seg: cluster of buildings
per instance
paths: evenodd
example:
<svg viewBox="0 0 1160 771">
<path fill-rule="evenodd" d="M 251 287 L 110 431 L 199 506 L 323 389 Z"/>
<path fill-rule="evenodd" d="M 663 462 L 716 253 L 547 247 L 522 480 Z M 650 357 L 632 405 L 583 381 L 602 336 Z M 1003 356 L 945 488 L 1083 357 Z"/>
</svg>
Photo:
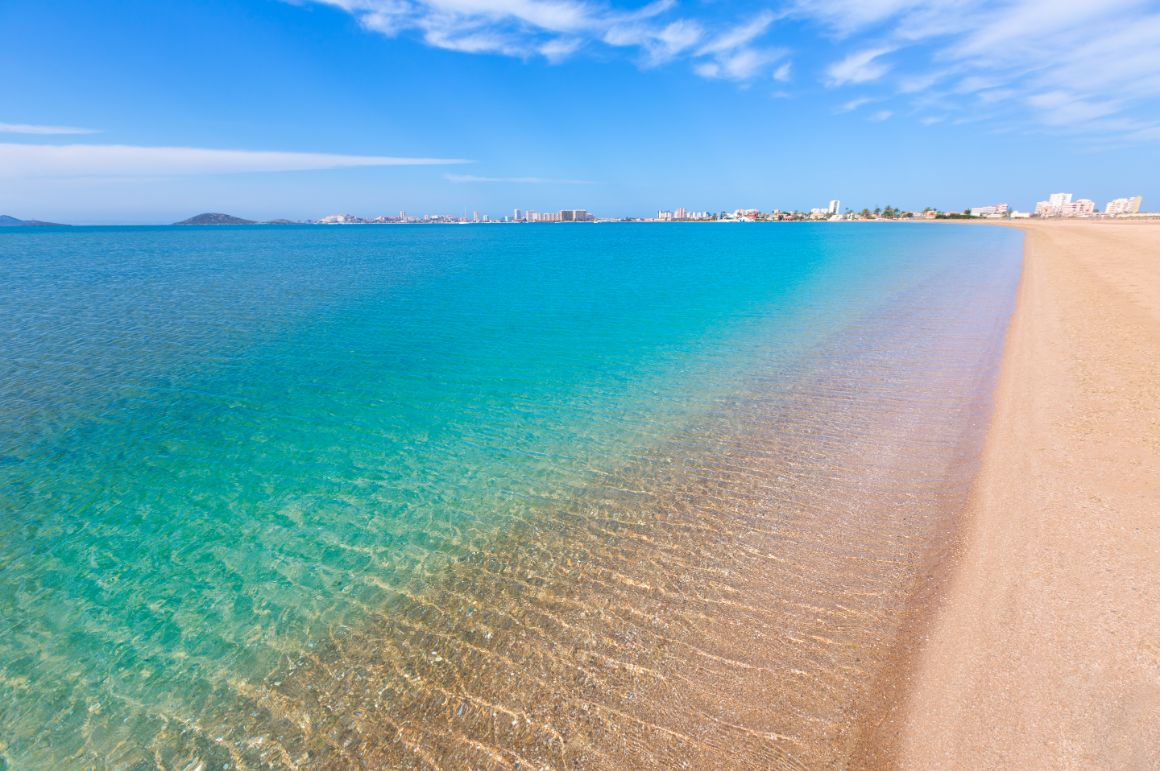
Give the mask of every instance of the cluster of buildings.
<svg viewBox="0 0 1160 771">
<path fill-rule="evenodd" d="M 656 220 L 659 221 L 708 221 L 714 219 L 716 215 L 710 213 L 705 211 L 689 211 L 682 207 L 671 211 L 667 210 L 659 211 Z"/>
<path fill-rule="evenodd" d="M 1045 200 L 1037 203 L 1033 213 L 1013 210 L 1006 202 L 968 208 L 961 212 L 944 212 L 929 207 L 920 211 L 906 211 L 890 207 L 842 212 L 840 199 L 831 199 L 826 207 L 811 208 L 808 212 L 774 209 L 767 212 L 752 208 L 742 208 L 717 212 L 687 210 L 683 207 L 659 211 L 655 217 L 599 219 L 586 209 L 566 209 L 548 212 L 540 212 L 516 208 L 511 215 L 499 217 L 473 212 L 470 216 L 430 214 L 415 217 L 402 210 L 398 216 L 383 216 L 367 219 L 348 214 L 332 214 L 318 220 L 318 224 L 401 224 L 405 223 L 450 224 L 483 223 L 544 223 L 612 221 L 687 222 L 805 221 L 854 221 L 912 219 L 961 219 L 970 218 L 997 219 L 1099 217 L 1142 217 L 1142 196 L 1115 199 L 1107 203 L 1102 213 L 1098 212 L 1094 200 L 1073 197 L 1071 193 L 1053 193 Z"/>
<path fill-rule="evenodd" d="M 1107 216 L 1121 216 L 1138 215 L 1141 213 L 1142 201 L 1142 196 L 1136 196 L 1128 198 L 1115 198 L 1106 205 L 1104 213 Z"/>
<path fill-rule="evenodd" d="M 543 222 L 583 222 L 596 220 L 594 216 L 586 209 L 566 209 L 553 212 L 538 212 L 527 210 L 521 210 L 517 208 L 513 213 L 513 217 L 503 221 L 536 223 Z"/>
<path fill-rule="evenodd" d="M 494 218 L 490 215 L 474 212 L 470 215 L 426 214 L 419 216 L 408 215 L 406 211 L 400 211 L 398 216 L 383 215 L 372 218 L 364 218 L 349 214 L 334 214 L 323 217 L 316 221 L 317 224 L 447 224 L 532 222 L 533 223 L 562 222 L 581 222 L 594 221 L 595 217 L 586 209 L 568 209 L 551 212 L 526 211 L 516 208 L 511 216 Z"/>
<path fill-rule="evenodd" d="M 719 221 L 773 221 L 842 219 L 840 200 L 830 200 L 828 207 L 811 209 L 808 213 L 775 209 L 769 212 L 764 212 L 754 208 L 737 209 L 730 211 L 711 212 L 705 211 L 691 211 L 682 207 L 674 210 L 660 210 L 655 218 L 646 218 L 637 221 L 676 222 Z"/>
<path fill-rule="evenodd" d="M 1096 210 L 1094 200 L 1083 198 L 1073 200 L 1072 193 L 1052 193 L 1047 200 L 1037 202 L 1035 209 L 1035 215 L 1042 218 L 1055 217 L 1089 217 L 1094 215 Z"/>
<path fill-rule="evenodd" d="M 1053 193 L 1047 199 L 1036 204 L 1034 215 L 1043 218 L 1066 217 L 1092 217 L 1097 215 L 1096 203 L 1092 199 L 1081 198 L 1073 199 L 1072 193 Z M 1103 216 L 1118 217 L 1139 215 L 1142 204 L 1142 195 L 1128 198 L 1118 198 L 1108 202 L 1103 212 Z"/>
<path fill-rule="evenodd" d="M 826 208 L 812 208 L 810 211 L 810 217 L 814 219 L 826 219 L 841 216 L 840 203 L 838 199 L 831 200 Z"/>
</svg>

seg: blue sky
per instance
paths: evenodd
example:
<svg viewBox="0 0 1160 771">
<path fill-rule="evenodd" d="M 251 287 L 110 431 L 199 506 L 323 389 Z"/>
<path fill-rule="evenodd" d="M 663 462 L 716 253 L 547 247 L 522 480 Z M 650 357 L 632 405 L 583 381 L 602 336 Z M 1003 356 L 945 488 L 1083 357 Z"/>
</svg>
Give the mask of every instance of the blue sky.
<svg viewBox="0 0 1160 771">
<path fill-rule="evenodd" d="M 1066 191 L 1104 203 L 1109 197 L 1143 194 L 1146 207 L 1160 209 L 1160 3 L 1135 0 L 1012 0 L 984 4 L 960 0 L 672 1 L 627 4 L 577 0 L 2 0 L 0 21 L 0 213 L 71 222 L 166 222 L 211 209 L 256 218 L 411 212 L 509 212 L 513 208 L 585 207 L 604 215 L 649 214 L 660 208 L 809 208 L 839 197 L 845 206 L 962 207 L 1004 201 L 1025 209 L 1050 192 Z"/>
</svg>

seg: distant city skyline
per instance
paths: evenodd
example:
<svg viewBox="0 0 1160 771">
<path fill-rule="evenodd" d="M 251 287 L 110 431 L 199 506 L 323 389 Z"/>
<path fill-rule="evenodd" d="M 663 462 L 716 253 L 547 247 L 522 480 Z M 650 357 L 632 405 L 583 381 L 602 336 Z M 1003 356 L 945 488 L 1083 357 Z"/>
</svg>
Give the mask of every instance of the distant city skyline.
<svg viewBox="0 0 1160 771">
<path fill-rule="evenodd" d="M 641 216 L 670 206 L 705 212 L 731 205 L 811 211 L 835 199 L 854 210 L 884 206 L 957 210 L 1003 202 L 1030 211 L 1048 190 L 1069 190 L 1096 203 L 1138 195 L 1160 201 L 1160 53 L 1160 11 L 1153 2 L 1114 0 L 1101 4 L 1008 0 L 981 8 L 945 0 L 629 4 L 564 0 L 484 0 L 480 2 L 356 0 L 122 0 L 117 2 L 8 0 L 0 6 L 0 68 L 9 75 L 0 109 L 0 214 L 77 223 L 168 223 L 200 211 L 229 211 L 254 219 L 318 217 L 320 211 L 391 212 L 406 208 L 425 211 L 511 213 L 515 208 L 557 211 L 579 205 L 608 216 Z"/>
</svg>

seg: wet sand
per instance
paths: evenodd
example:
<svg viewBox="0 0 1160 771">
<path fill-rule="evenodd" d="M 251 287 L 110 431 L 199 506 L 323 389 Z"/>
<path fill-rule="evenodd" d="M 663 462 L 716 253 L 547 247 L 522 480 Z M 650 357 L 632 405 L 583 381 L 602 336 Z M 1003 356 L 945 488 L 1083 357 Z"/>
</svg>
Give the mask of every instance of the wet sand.
<svg viewBox="0 0 1160 771">
<path fill-rule="evenodd" d="M 1008 334 L 992 420 L 944 603 L 928 629 L 912 673 L 909 699 L 896 724 L 898 764 L 907 768 L 1160 768 L 1160 223 L 1027 223 L 1025 263 L 1016 312 Z"/>
</svg>

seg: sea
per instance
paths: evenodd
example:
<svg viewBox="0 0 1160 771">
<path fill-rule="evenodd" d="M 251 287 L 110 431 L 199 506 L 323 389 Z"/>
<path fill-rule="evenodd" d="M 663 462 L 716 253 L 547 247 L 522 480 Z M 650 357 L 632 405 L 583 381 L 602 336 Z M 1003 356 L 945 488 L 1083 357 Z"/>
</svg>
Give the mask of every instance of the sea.
<svg viewBox="0 0 1160 771">
<path fill-rule="evenodd" d="M 538 225 L 124 227 L 16 228 L 0 230 L 0 769 L 843 767 L 858 759 L 889 706 L 957 535 L 989 416 L 991 395 L 1021 271 L 1022 235 L 1010 229 L 937 223 L 585 223 Z"/>
</svg>

